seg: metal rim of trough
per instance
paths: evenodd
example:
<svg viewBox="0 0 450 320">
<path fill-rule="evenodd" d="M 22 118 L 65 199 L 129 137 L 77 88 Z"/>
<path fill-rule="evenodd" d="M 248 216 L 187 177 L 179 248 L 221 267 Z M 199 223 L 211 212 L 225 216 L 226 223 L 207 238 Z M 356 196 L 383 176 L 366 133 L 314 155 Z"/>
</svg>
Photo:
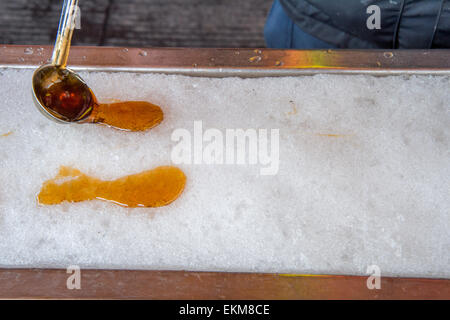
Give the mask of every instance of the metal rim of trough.
<svg viewBox="0 0 450 320">
<path fill-rule="evenodd" d="M 214 77 L 253 77 L 296 76 L 322 74 L 368 74 L 378 76 L 403 75 L 450 75 L 450 50 L 279 50 L 269 49 L 215 48 L 129 48 L 107 47 L 75 47 L 71 49 L 69 64 L 72 69 L 79 71 L 91 71 L 177 74 L 191 76 Z M 38 46 L 6 45 L 0 47 L 0 68 L 19 68 L 32 69 L 47 62 L 51 55 L 53 46 Z"/>
</svg>

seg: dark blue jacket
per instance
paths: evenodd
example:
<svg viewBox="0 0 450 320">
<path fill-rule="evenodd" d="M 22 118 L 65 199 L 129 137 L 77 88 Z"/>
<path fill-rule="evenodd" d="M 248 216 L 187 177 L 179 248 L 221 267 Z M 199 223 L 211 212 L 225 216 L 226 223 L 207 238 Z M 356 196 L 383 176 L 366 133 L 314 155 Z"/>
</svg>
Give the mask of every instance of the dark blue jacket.
<svg viewBox="0 0 450 320">
<path fill-rule="evenodd" d="M 290 18 L 304 31 L 324 41 L 341 48 L 450 48 L 450 0 L 279 0 Z M 372 5 L 378 5 L 381 10 L 381 29 L 368 29 L 367 20 L 371 14 L 367 13 L 367 8 Z"/>
</svg>

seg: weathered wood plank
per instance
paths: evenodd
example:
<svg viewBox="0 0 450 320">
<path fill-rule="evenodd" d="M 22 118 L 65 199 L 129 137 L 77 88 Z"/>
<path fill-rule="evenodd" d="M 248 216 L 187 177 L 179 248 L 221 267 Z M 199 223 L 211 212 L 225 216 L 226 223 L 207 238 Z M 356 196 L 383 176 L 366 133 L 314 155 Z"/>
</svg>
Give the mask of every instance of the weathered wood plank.
<svg viewBox="0 0 450 320">
<path fill-rule="evenodd" d="M 73 45 L 96 45 L 141 47 L 162 46 L 185 47 L 264 47 L 263 28 L 272 0 L 136 0 L 128 1 L 106 0 L 80 0 L 82 28 L 74 33 Z M 53 44 L 55 38 L 62 2 L 58 0 L 17 0 L 13 1 L 0 1 L 0 44 Z"/>
<path fill-rule="evenodd" d="M 0 43 L 7 44 L 54 44 L 62 5 L 62 1 L 56 0 L 16 0 L 14 1 L 0 1 Z M 82 12 L 82 29 L 75 31 L 73 39 L 73 44 L 84 45 L 97 45 L 101 37 L 102 27 L 104 23 L 105 11 L 108 5 L 108 0 L 85 1 L 81 0 L 80 5 Z"/>
<path fill-rule="evenodd" d="M 121 46 L 140 46 L 143 42 L 156 46 L 218 47 L 264 47 L 263 28 L 268 9 L 272 0 L 217 0 L 213 1 L 209 0 L 154 0 L 150 1 L 140 0 L 129 2 L 115 1 L 112 6 L 111 13 L 106 34 L 106 44 Z"/>
</svg>

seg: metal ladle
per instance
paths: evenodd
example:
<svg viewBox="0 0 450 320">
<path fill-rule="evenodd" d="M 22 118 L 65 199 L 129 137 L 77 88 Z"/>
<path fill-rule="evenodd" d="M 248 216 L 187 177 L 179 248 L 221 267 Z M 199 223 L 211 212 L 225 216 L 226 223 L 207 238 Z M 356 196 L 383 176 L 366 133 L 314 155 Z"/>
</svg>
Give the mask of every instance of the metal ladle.
<svg viewBox="0 0 450 320">
<path fill-rule="evenodd" d="M 92 91 L 79 75 L 71 70 L 66 68 L 73 31 L 75 27 L 75 20 L 78 8 L 78 0 L 64 0 L 57 36 L 50 64 L 43 65 L 34 72 L 32 81 L 33 99 L 37 108 L 49 119 L 62 123 L 68 123 L 79 122 L 87 118 L 91 113 L 96 101 L 95 97 Z"/>
</svg>

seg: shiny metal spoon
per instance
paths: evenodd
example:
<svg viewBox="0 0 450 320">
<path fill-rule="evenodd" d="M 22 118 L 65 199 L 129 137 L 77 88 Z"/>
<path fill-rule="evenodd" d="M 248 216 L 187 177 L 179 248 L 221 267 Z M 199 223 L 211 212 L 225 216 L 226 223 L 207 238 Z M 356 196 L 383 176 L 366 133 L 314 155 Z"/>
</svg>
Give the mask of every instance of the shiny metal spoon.
<svg viewBox="0 0 450 320">
<path fill-rule="evenodd" d="M 40 67 L 34 72 L 32 81 L 33 99 L 37 108 L 48 118 L 60 123 L 68 123 L 79 122 L 87 118 L 91 113 L 96 101 L 95 97 L 88 85 L 74 72 L 66 67 L 69 54 L 71 40 L 75 23 L 78 0 L 64 0 L 58 31 L 57 37 L 50 64 L 44 65 Z"/>
</svg>

